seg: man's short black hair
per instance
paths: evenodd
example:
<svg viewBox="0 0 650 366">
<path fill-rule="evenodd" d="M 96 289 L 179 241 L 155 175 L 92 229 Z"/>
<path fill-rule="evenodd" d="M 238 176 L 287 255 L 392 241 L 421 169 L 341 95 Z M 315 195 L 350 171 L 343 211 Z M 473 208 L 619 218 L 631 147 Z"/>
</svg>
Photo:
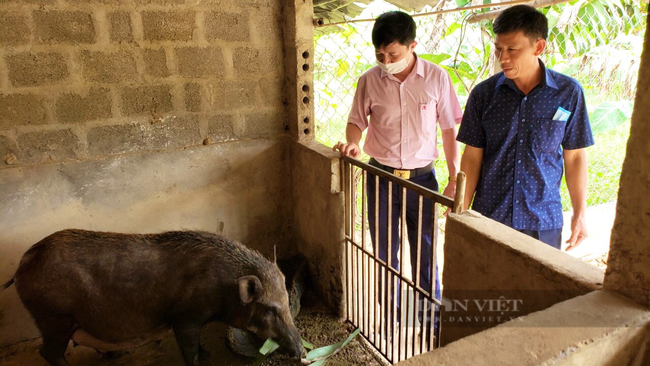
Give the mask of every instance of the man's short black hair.
<svg viewBox="0 0 650 366">
<path fill-rule="evenodd" d="M 540 38 L 546 40 L 548 33 L 548 20 L 544 14 L 529 5 L 516 5 L 506 9 L 498 15 L 493 24 L 493 31 L 497 35 L 520 31 L 523 31 L 524 35 L 534 41 Z"/>
<path fill-rule="evenodd" d="M 386 46 L 396 41 L 403 45 L 409 46 L 415 39 L 416 33 L 416 25 L 412 17 L 406 13 L 399 11 L 393 11 L 382 14 L 377 18 L 372 31 L 372 40 L 375 50 Z"/>
</svg>

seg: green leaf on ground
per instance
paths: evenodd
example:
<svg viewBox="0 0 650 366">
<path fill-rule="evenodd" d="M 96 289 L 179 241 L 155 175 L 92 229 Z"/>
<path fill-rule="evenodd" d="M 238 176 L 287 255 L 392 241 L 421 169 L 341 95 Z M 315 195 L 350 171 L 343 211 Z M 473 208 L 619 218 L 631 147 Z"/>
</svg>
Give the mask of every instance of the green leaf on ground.
<svg viewBox="0 0 650 366">
<path fill-rule="evenodd" d="M 345 341 L 339 342 L 335 344 L 314 349 L 307 354 L 306 359 L 309 360 L 313 360 L 318 358 L 327 357 L 334 353 L 339 349 L 344 347 L 355 337 L 360 333 L 360 329 L 356 329 Z"/>
<path fill-rule="evenodd" d="M 269 337 L 260 349 L 259 353 L 263 355 L 267 355 L 273 352 L 279 348 L 279 344 Z"/>
<path fill-rule="evenodd" d="M 309 350 L 313 350 L 315 346 L 311 343 L 301 338 L 302 344 L 304 348 Z"/>
</svg>

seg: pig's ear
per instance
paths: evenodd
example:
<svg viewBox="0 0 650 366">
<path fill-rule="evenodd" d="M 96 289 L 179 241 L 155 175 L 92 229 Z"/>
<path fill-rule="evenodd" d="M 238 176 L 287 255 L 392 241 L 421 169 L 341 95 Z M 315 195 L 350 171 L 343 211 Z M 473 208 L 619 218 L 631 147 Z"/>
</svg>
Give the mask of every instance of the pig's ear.
<svg viewBox="0 0 650 366">
<path fill-rule="evenodd" d="M 244 276 L 238 279 L 239 294 L 241 302 L 245 305 L 253 301 L 258 299 L 262 292 L 262 285 L 258 277 L 251 275 L 249 276 Z"/>
</svg>

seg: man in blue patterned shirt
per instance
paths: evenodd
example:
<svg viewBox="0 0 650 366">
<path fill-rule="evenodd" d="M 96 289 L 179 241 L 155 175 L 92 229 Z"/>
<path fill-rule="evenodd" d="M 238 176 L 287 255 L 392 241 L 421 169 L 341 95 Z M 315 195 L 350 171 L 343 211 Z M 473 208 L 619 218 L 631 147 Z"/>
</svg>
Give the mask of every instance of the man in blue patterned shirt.
<svg viewBox="0 0 650 366">
<path fill-rule="evenodd" d="M 546 46 L 548 22 L 542 13 L 527 5 L 516 5 L 505 10 L 494 20 L 495 52 L 503 71 L 478 84 L 470 94 L 457 139 L 466 144 L 460 168 L 467 174 L 465 205 L 467 209 L 474 195 L 472 208 L 484 215 L 560 249 L 563 222 L 560 188 L 564 166 L 573 212 L 568 250 L 578 245 L 587 237 L 586 218 L 587 161 L 585 148 L 594 144 L 582 88 L 576 80 L 546 68 L 539 58 Z"/>
</svg>

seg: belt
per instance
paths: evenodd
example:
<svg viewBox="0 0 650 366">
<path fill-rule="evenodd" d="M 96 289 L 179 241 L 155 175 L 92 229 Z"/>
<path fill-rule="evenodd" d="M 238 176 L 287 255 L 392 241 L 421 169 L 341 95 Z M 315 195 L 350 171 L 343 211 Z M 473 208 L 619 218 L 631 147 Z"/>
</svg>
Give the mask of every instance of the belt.
<svg viewBox="0 0 650 366">
<path fill-rule="evenodd" d="M 382 164 L 377 161 L 372 157 L 369 161 L 369 165 L 373 166 L 386 171 L 399 177 L 403 179 L 408 179 L 429 173 L 433 170 L 434 166 L 433 162 L 429 163 L 427 166 L 419 168 L 407 170 L 402 170 L 393 168 Z"/>
</svg>

